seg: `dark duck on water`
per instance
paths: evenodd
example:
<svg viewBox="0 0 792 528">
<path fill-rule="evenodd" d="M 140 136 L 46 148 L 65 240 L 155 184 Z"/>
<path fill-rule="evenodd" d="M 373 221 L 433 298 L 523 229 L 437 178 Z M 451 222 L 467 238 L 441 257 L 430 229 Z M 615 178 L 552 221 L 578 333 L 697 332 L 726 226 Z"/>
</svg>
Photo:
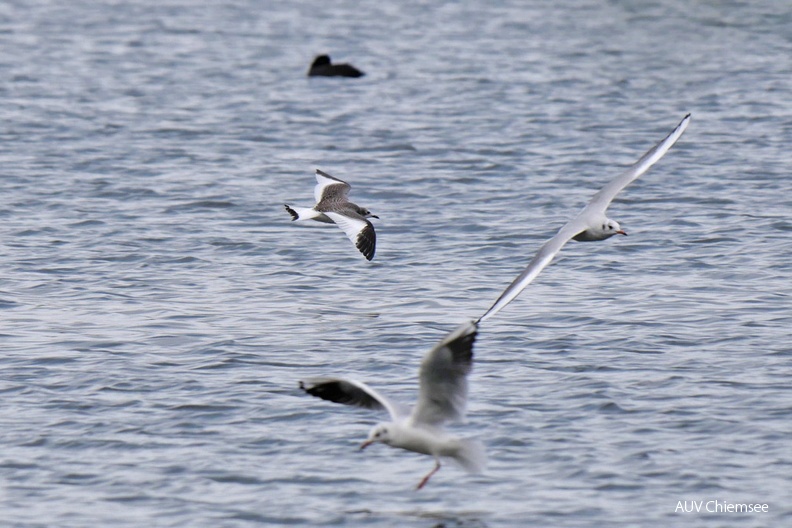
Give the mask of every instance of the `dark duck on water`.
<svg viewBox="0 0 792 528">
<path fill-rule="evenodd" d="M 341 64 L 332 64 L 329 55 L 320 55 L 315 58 L 308 72 L 308 76 L 329 76 L 348 77 L 357 78 L 366 74 L 350 64 L 343 63 Z"/>
</svg>

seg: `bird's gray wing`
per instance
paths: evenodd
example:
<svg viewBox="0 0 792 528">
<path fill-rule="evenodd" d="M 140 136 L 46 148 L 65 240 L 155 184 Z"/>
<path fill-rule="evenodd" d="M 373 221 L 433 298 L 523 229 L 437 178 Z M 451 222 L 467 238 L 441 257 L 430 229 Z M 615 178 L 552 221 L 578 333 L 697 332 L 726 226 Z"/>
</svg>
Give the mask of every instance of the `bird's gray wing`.
<svg viewBox="0 0 792 528">
<path fill-rule="evenodd" d="M 368 409 L 379 410 L 386 410 L 394 421 L 406 415 L 408 410 L 402 405 L 386 398 L 364 383 L 354 380 L 330 377 L 320 377 L 303 380 L 299 382 L 299 387 L 312 396 L 336 403 Z"/>
<path fill-rule="evenodd" d="M 557 234 L 543 245 L 526 268 L 506 289 L 491 307 L 477 322 L 481 322 L 493 316 L 509 303 L 530 284 L 543 269 L 547 266 L 566 243 L 575 236 L 590 227 L 590 220 L 603 214 L 615 196 L 632 181 L 644 173 L 666 153 L 687 128 L 690 118 L 689 113 L 670 134 L 641 157 L 639 161 L 599 191 L 575 218 L 561 228 Z"/>
<path fill-rule="evenodd" d="M 376 247 L 376 235 L 373 224 L 355 212 L 350 210 L 343 213 L 325 211 L 324 214 L 334 221 L 345 233 L 347 236 L 364 256 L 369 261 L 373 259 Z"/>
<path fill-rule="evenodd" d="M 464 419 L 467 398 L 467 375 L 471 371 L 473 359 L 473 345 L 478 331 L 477 324 L 473 322 L 466 322 L 454 330 L 424 356 L 419 372 L 419 398 L 410 418 L 414 425 L 439 426 L 448 421 Z"/>
<path fill-rule="evenodd" d="M 346 201 L 351 187 L 349 184 L 316 168 L 316 178 L 318 183 L 315 187 L 314 192 L 317 204 L 323 202 L 342 202 Z"/>
<path fill-rule="evenodd" d="M 596 193 L 584 210 L 584 214 L 603 214 L 617 194 L 633 181 L 643 174 L 658 161 L 662 158 L 681 136 L 688 126 L 691 115 L 687 114 L 673 131 L 661 141 L 644 154 L 636 163 Z"/>
<path fill-rule="evenodd" d="M 561 228 L 552 238 L 545 242 L 522 273 L 507 287 L 495 302 L 477 322 L 482 322 L 496 314 L 521 293 L 553 259 L 566 243 L 588 227 L 581 213 Z"/>
</svg>

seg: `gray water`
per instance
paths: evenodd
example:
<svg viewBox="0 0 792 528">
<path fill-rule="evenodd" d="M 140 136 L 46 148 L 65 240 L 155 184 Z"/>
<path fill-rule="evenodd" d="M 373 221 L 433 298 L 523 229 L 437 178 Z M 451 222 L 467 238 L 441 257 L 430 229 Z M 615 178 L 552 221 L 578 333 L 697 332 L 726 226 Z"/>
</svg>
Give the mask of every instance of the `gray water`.
<svg viewBox="0 0 792 528">
<path fill-rule="evenodd" d="M 473 526 L 783 526 L 792 523 L 791 280 L 792 11 L 786 2 L 319 2 L 67 2 L 21 1 L 0 4 L 0 316 L 0 516 L 3 527 Z M 400 400 L 412 401 L 420 356 L 459 323 L 481 315 L 542 244 L 602 186 L 669 132 L 688 111 L 694 115 L 688 131 L 661 162 L 622 193 L 608 211 L 631 235 L 597 243 L 572 243 L 519 298 L 480 328 L 467 422 L 451 431 L 484 441 L 490 458 L 486 474 L 473 476 L 447 464 L 420 493 L 412 489 L 433 464 L 430 458 L 378 445 L 361 454 L 356 449 L 380 415 L 313 399 L 298 391 L 298 379 L 335 373 L 365 380 Z M 316 167 L 352 183 L 352 200 L 379 215 L 377 257 L 368 264 L 336 226 L 293 224 L 281 204 L 311 205 Z M 314 55 L 324 51 L 367 72 L 362 79 L 309 79 L 304 75 Z M 680 500 L 768 504 L 767 513 L 681 513 Z"/>
</svg>

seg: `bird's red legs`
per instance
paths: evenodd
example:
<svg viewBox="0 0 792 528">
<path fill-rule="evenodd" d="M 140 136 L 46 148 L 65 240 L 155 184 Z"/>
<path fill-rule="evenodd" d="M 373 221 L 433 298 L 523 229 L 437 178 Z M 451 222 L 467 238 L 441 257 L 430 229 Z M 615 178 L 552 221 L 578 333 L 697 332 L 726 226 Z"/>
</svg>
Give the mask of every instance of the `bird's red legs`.
<svg viewBox="0 0 792 528">
<path fill-rule="evenodd" d="M 436 457 L 436 464 L 434 468 L 425 476 L 417 486 L 416 490 L 421 490 L 429 480 L 441 467 L 440 461 Z"/>
</svg>

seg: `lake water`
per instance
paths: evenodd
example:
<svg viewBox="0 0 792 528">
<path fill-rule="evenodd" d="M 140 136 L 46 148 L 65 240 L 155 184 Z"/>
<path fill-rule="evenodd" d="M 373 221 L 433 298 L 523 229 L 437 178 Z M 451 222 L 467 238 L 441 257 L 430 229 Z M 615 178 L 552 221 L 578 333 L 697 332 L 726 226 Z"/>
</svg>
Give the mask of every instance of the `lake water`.
<svg viewBox="0 0 792 528">
<path fill-rule="evenodd" d="M 792 524 L 792 219 L 792 13 L 787 2 L 596 2 L 261 2 L 237 0 L 203 4 L 162 0 L 155 2 L 13 1 L 0 4 L 0 317 L 0 513 L 4 527 L 416 526 L 424 527 L 781 526 Z M 480 316 L 546 240 L 602 186 L 668 133 L 688 111 L 694 115 L 687 132 L 665 158 L 618 197 L 609 212 L 631 235 L 593 244 L 572 243 L 519 298 L 480 328 L 467 422 L 451 431 L 484 441 L 490 458 L 486 474 L 473 476 L 447 464 L 420 493 L 413 489 L 432 459 L 381 446 L 356 451 L 379 415 L 309 398 L 296 385 L 304 377 L 338 374 L 364 380 L 405 401 L 413 400 L 420 356 L 460 322 Z M 335 226 L 292 224 L 282 204 L 311 205 L 316 167 L 352 183 L 352 200 L 379 215 L 377 257 L 368 263 Z M 308 79 L 304 73 L 318 52 L 368 72 L 362 79 Z M 681 502 L 766 503 L 767 513 L 682 513 Z"/>
</svg>

